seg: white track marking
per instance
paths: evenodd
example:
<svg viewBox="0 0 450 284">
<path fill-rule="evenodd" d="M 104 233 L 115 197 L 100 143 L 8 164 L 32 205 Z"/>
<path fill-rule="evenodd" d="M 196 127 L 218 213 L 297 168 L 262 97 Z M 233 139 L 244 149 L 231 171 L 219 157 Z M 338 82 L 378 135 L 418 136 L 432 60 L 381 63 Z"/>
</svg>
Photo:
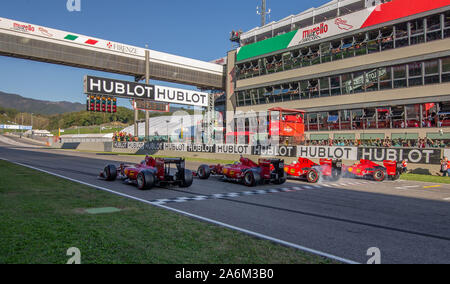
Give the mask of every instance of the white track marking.
<svg viewBox="0 0 450 284">
<path fill-rule="evenodd" d="M 415 188 L 421 187 L 418 185 L 411 185 L 413 186 L 408 186 L 396 187 L 396 189 L 405 190 Z"/>
<path fill-rule="evenodd" d="M 237 231 L 262 239 L 268 240 L 279 244 L 324 257 L 348 264 L 360 264 L 357 262 L 316 250 L 285 241 L 262 234 L 238 227 L 231 225 L 218 221 L 204 217 L 180 210 L 159 204 L 156 202 L 153 203 L 149 201 L 129 195 L 117 192 L 106 188 L 81 181 L 67 177 L 54 173 L 38 168 L 31 166 L 3 159 L 3 160 L 25 167 L 61 178 L 97 189 L 134 200 L 151 205 L 187 216 L 193 218 L 224 227 Z"/>
</svg>

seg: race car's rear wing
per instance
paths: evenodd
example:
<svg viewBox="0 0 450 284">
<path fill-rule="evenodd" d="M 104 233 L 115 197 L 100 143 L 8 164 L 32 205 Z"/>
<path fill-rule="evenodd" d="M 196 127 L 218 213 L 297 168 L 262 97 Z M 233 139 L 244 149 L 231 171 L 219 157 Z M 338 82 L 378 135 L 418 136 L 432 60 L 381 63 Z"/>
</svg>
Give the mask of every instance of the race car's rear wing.
<svg viewBox="0 0 450 284">
<path fill-rule="evenodd" d="M 267 165 L 273 165 L 275 171 L 280 175 L 284 175 L 284 167 L 285 165 L 284 160 L 280 159 L 259 159 L 259 164 L 260 166 Z"/>
</svg>

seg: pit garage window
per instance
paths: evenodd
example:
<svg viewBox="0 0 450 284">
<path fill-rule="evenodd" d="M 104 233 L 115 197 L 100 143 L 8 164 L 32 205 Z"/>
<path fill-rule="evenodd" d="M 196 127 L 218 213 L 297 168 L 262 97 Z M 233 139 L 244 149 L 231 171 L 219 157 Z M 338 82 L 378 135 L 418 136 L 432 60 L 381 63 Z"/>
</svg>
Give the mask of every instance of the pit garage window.
<svg viewBox="0 0 450 284">
<path fill-rule="evenodd" d="M 316 113 L 312 113 L 307 115 L 308 129 L 310 131 L 317 131 L 318 129 L 318 122 L 317 115 Z"/>
<path fill-rule="evenodd" d="M 365 73 L 366 83 L 365 89 L 367 92 L 378 91 L 379 85 L 379 74 L 377 69 L 373 69 L 373 70 L 368 71 Z"/>
<path fill-rule="evenodd" d="M 442 15 L 438 14 L 426 18 L 427 26 L 427 41 L 432 41 L 436 40 L 441 39 L 442 35 L 441 26 L 441 16 Z"/>
<path fill-rule="evenodd" d="M 395 26 L 396 33 L 395 31 L 395 47 L 398 48 L 403 47 L 408 45 L 409 43 L 408 37 L 409 37 L 408 27 L 408 23 L 402 23 Z"/>
<path fill-rule="evenodd" d="M 319 96 L 319 84 L 318 80 L 314 79 L 312 80 L 308 80 L 308 85 L 309 97 L 312 98 L 318 98 Z"/>
<path fill-rule="evenodd" d="M 418 104 L 414 105 L 409 105 L 405 106 L 407 123 L 407 127 L 410 128 L 419 128 L 420 126 L 420 105 Z"/>
<path fill-rule="evenodd" d="M 330 96 L 330 86 L 329 77 L 325 77 L 320 79 L 320 97 L 326 97 Z"/>
<path fill-rule="evenodd" d="M 435 84 L 439 83 L 439 65 L 438 60 L 430 60 L 424 62 L 425 68 L 425 84 Z"/>
<path fill-rule="evenodd" d="M 340 76 L 333 76 L 330 78 L 331 96 L 341 95 L 341 91 Z"/>
<path fill-rule="evenodd" d="M 343 110 L 339 112 L 340 120 L 340 129 L 343 130 L 351 130 L 351 111 L 349 110 Z"/>
<path fill-rule="evenodd" d="M 424 19 L 415 19 L 410 22 L 411 36 L 411 44 L 419 44 L 425 42 L 424 29 Z"/>
<path fill-rule="evenodd" d="M 391 89 L 392 89 L 392 67 L 387 67 L 385 68 L 380 68 L 379 67 L 378 72 L 380 79 L 380 90 Z"/>
<path fill-rule="evenodd" d="M 365 126 L 366 129 L 373 129 L 377 128 L 376 119 L 377 113 L 377 109 L 375 108 L 366 108 L 365 110 L 365 114 L 364 118 Z"/>
<path fill-rule="evenodd" d="M 393 127 L 394 128 L 404 128 L 406 127 L 405 120 L 405 110 L 404 106 L 393 106 L 395 107 L 391 107 L 391 116 Z"/>
<path fill-rule="evenodd" d="M 353 92 L 356 93 L 364 92 L 366 88 L 365 76 L 365 72 L 361 71 L 359 72 L 354 72 L 353 75 Z"/>
<path fill-rule="evenodd" d="M 321 58 L 321 62 L 323 63 L 330 62 L 331 60 L 331 54 L 332 56 L 331 49 L 331 44 L 329 43 L 325 43 L 320 45 Z"/>
<path fill-rule="evenodd" d="M 442 82 L 450 82 L 450 57 L 447 57 L 442 59 Z"/>
<path fill-rule="evenodd" d="M 444 16 L 444 27 L 445 25 L 444 37 L 446 38 L 450 37 L 450 11 L 447 11 Z"/>
<path fill-rule="evenodd" d="M 409 87 L 423 85 L 422 74 L 422 63 L 420 62 L 415 62 L 408 64 L 409 80 Z"/>
<path fill-rule="evenodd" d="M 324 131 L 330 130 L 328 126 L 327 119 L 328 121 L 328 112 L 320 112 L 319 114 L 318 112 L 319 129 L 319 130 Z"/>
<path fill-rule="evenodd" d="M 384 27 L 381 31 L 381 49 L 382 51 L 394 48 L 394 36 L 393 27 Z M 407 40 L 407 36 L 406 38 L 406 42 L 408 42 Z"/>
<path fill-rule="evenodd" d="M 362 109 L 356 109 L 351 111 L 352 117 L 352 129 L 363 129 L 364 125 L 363 121 L 364 119 L 364 110 Z"/>
<path fill-rule="evenodd" d="M 342 78 L 342 94 L 349 94 L 353 93 L 353 83 L 352 74 L 345 74 L 341 76 Z"/>
<path fill-rule="evenodd" d="M 404 65 L 393 66 L 394 80 L 394 88 L 403 88 L 407 86 L 406 81 L 406 66 Z"/>
<path fill-rule="evenodd" d="M 438 104 L 434 103 L 428 103 L 426 104 L 422 104 L 422 126 L 427 128 L 436 127 L 437 125 L 436 120 L 437 122 Z"/>
</svg>

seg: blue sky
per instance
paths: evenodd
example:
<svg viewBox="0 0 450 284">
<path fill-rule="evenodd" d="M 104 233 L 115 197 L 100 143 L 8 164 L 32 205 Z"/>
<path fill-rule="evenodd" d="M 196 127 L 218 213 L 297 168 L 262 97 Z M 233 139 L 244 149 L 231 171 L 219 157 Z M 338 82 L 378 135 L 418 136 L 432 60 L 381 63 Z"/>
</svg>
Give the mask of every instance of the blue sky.
<svg viewBox="0 0 450 284">
<path fill-rule="evenodd" d="M 225 56 L 227 51 L 231 49 L 231 44 L 228 39 L 232 29 L 249 30 L 259 25 L 260 19 L 256 12 L 256 6 L 261 5 L 259 0 L 229 0 L 225 1 L 211 0 L 167 0 L 163 1 L 143 0 L 81 0 L 81 12 L 69 12 L 66 8 L 67 0 L 2 0 L 0 4 L 0 16 L 34 24 L 142 47 L 148 44 L 151 49 L 207 61 Z M 129 80 L 133 78 L 123 76 L 5 57 L 0 56 L 0 91 L 19 94 L 25 97 L 55 101 L 85 102 L 82 85 L 83 76 L 87 74 Z M 289 15 L 298 13 L 312 7 L 323 5 L 328 0 L 268 0 L 268 6 L 272 11 L 269 21 L 281 19 Z M 171 85 L 163 82 L 152 82 L 158 84 Z M 121 105 L 128 105 L 125 101 Z"/>
</svg>

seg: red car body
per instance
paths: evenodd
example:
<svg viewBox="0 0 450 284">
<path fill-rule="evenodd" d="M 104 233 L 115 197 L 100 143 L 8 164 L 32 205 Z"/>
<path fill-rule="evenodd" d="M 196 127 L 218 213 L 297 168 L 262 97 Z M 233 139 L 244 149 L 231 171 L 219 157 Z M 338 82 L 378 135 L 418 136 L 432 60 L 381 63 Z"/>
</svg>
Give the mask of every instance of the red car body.
<svg viewBox="0 0 450 284">
<path fill-rule="evenodd" d="M 201 165 L 195 175 L 202 179 L 208 179 L 211 175 L 220 176 L 225 180 L 237 182 L 249 186 L 254 186 L 258 184 L 272 182 L 276 184 L 282 184 L 286 182 L 286 175 L 284 171 L 284 160 L 276 159 L 258 159 L 258 164 L 247 158 L 241 157 L 239 162 L 233 164 L 225 165 L 217 164 L 219 165 Z"/>
<path fill-rule="evenodd" d="M 114 165 L 107 165 L 100 174 L 100 177 L 108 181 L 113 181 L 117 179 L 120 179 L 128 183 L 137 185 L 140 190 L 149 189 L 155 186 L 177 185 L 181 187 L 190 187 L 193 182 L 193 173 L 190 171 L 185 169 L 185 160 L 180 158 L 153 158 L 148 156 L 139 164 L 131 165 L 121 164 L 117 167 Z M 176 165 L 176 171 L 170 167 L 172 165 Z"/>
<path fill-rule="evenodd" d="M 385 160 L 383 163 L 383 166 L 369 160 L 362 159 L 360 162 L 348 167 L 344 168 L 346 177 L 355 177 L 372 178 L 376 181 L 383 181 L 387 178 L 390 178 L 391 180 L 395 180 L 399 179 L 402 172 L 403 172 L 403 168 L 401 164 L 394 161 Z"/>
<path fill-rule="evenodd" d="M 306 179 L 309 183 L 315 183 L 319 181 L 321 177 L 325 178 L 325 179 L 334 181 L 339 180 L 341 176 L 342 160 L 320 159 L 319 165 L 309 159 L 299 157 L 298 161 L 286 166 L 284 169 L 288 176 Z"/>
</svg>

